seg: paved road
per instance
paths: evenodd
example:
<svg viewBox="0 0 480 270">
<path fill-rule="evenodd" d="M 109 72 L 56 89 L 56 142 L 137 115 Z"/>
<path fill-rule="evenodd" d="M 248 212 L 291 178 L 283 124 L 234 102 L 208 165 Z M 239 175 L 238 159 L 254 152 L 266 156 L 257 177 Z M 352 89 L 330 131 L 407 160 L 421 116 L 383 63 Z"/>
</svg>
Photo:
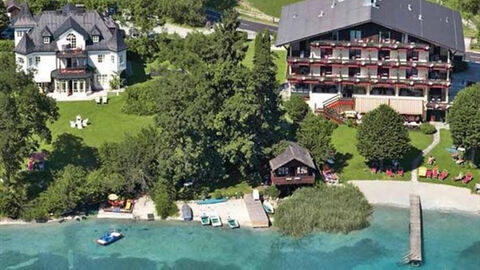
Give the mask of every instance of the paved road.
<svg viewBox="0 0 480 270">
<path fill-rule="evenodd" d="M 255 32 L 257 33 L 262 31 L 265 29 L 267 29 L 272 32 L 277 32 L 278 28 L 277 26 L 256 22 L 250 21 L 244 19 L 240 19 L 240 24 L 239 29 L 241 30 L 245 30 Z"/>
<path fill-rule="evenodd" d="M 465 60 L 472 62 L 475 62 L 480 63 L 480 53 L 472 52 L 466 52 L 465 55 Z"/>
</svg>

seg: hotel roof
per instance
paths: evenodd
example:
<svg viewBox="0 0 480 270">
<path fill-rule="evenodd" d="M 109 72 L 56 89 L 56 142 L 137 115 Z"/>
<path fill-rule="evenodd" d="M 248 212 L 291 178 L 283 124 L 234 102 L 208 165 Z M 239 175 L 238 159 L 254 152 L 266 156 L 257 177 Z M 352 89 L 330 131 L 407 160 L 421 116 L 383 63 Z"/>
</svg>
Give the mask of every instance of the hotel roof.
<svg viewBox="0 0 480 270">
<path fill-rule="evenodd" d="M 277 36 L 276 45 L 280 46 L 293 42 L 303 40 L 333 31 L 347 28 L 367 23 L 374 23 L 396 31 L 408 34 L 436 45 L 460 52 L 464 52 L 465 48 L 461 15 L 457 12 L 440 5 L 421 0 L 308 0 L 283 7 Z"/>
</svg>

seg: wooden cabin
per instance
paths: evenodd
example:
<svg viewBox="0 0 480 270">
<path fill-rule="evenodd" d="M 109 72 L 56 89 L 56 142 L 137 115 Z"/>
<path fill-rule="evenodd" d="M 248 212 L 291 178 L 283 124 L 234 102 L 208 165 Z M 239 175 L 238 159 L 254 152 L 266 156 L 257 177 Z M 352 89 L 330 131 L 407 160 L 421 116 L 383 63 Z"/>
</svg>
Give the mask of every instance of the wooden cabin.
<svg viewBox="0 0 480 270">
<path fill-rule="evenodd" d="M 272 184 L 279 186 L 284 185 L 311 185 L 315 183 L 315 174 L 316 168 L 313 160 L 308 150 L 293 142 L 289 142 L 289 145 L 284 152 L 270 161 L 271 176 L 270 176 Z"/>
</svg>

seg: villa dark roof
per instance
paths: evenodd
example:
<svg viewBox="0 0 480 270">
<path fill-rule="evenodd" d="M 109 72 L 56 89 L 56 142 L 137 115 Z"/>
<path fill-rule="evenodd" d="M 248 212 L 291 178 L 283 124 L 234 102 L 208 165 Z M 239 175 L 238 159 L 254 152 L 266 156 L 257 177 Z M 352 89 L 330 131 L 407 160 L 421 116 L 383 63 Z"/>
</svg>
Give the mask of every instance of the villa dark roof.
<svg viewBox="0 0 480 270">
<path fill-rule="evenodd" d="M 289 5 L 283 7 L 277 36 L 276 45 L 279 46 L 306 39 L 333 31 L 371 22 L 418 38 L 455 51 L 464 52 L 465 48 L 461 15 L 457 12 L 440 5 L 423 0 L 377 0 L 375 5 L 371 4 L 372 0 L 307 0 L 302 2 Z"/>
<path fill-rule="evenodd" d="M 16 18 L 13 26 L 16 27 L 33 27 L 36 25 L 36 21 L 34 19 L 27 3 L 22 3 L 21 6 L 20 10 Z"/>
<path fill-rule="evenodd" d="M 25 10 L 22 10 L 22 16 L 15 22 L 14 27 L 34 27 L 29 33 L 23 36 L 27 36 L 26 41 L 21 41 L 16 47 L 14 51 L 22 54 L 34 52 L 52 52 L 56 51 L 56 39 L 68 30 L 72 29 L 80 34 L 86 39 L 86 51 L 101 51 L 108 50 L 117 52 L 126 49 L 127 47 L 123 39 L 123 35 L 119 32 L 118 26 L 109 19 L 102 16 L 97 12 L 83 9 L 68 4 L 60 10 L 52 11 L 45 11 L 34 18 L 31 15 L 27 5 Z M 43 36 L 45 28 L 52 34 L 53 38 L 50 44 L 43 44 Z M 97 33 L 103 38 L 98 42 L 93 43 L 92 36 Z M 32 20 L 29 25 L 25 24 L 27 16 Z"/>
<path fill-rule="evenodd" d="M 270 161 L 270 167 L 273 171 L 281 167 L 291 161 L 296 160 L 309 167 L 315 170 L 315 165 L 311 156 L 308 150 L 302 147 L 298 144 L 293 142 L 289 142 L 289 145 L 285 151 L 281 154 Z"/>
<path fill-rule="evenodd" d="M 52 35 L 51 31 L 49 30 L 48 26 L 45 26 L 45 27 L 41 33 L 42 37 L 51 37 Z"/>
</svg>

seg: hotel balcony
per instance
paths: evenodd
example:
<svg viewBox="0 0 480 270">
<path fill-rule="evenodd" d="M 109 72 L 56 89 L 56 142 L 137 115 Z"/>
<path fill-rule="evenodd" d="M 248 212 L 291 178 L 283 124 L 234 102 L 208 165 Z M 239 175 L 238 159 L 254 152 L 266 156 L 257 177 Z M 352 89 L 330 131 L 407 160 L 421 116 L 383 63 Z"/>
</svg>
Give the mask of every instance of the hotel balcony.
<svg viewBox="0 0 480 270">
<path fill-rule="evenodd" d="M 77 66 L 75 67 L 61 68 L 53 70 L 51 74 L 52 78 L 59 79 L 77 79 L 88 78 L 93 76 L 93 71 L 89 70 L 86 66 Z"/>
<path fill-rule="evenodd" d="M 445 62 L 414 61 L 412 60 L 408 61 L 404 59 L 394 59 L 382 60 L 374 58 L 375 59 L 368 59 L 352 57 L 353 58 L 337 57 L 329 56 L 331 57 L 317 58 L 312 58 L 290 57 L 289 56 L 287 60 L 289 65 L 294 66 L 304 65 L 315 66 L 337 66 L 360 67 L 375 67 L 398 68 L 423 68 L 437 70 L 447 70 L 453 68 L 452 64 Z"/>
<path fill-rule="evenodd" d="M 287 80 L 292 83 L 319 84 L 319 83 L 326 84 L 356 85 L 382 87 L 393 87 L 397 86 L 402 87 L 419 87 L 442 88 L 449 88 L 451 84 L 450 80 L 434 79 L 404 78 L 397 78 L 378 76 L 355 76 L 339 75 L 335 74 L 331 75 L 321 75 L 317 76 L 313 75 L 291 74 L 287 76 Z"/>
<path fill-rule="evenodd" d="M 423 50 L 427 51 L 430 50 L 430 45 L 417 43 L 404 43 L 385 40 L 382 43 L 377 40 L 370 39 L 368 40 L 346 41 L 338 41 L 332 40 L 318 41 L 310 43 L 310 46 L 316 48 L 351 48 L 355 49 L 370 48 L 380 49 L 399 50 Z"/>
</svg>

